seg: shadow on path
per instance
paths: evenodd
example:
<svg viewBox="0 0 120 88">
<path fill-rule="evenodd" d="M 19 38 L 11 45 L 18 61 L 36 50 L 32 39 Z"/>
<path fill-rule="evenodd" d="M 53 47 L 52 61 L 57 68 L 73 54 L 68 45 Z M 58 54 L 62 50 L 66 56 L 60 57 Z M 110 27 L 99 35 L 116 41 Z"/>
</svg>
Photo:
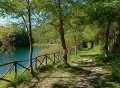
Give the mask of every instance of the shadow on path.
<svg viewBox="0 0 120 88">
<path fill-rule="evenodd" d="M 105 65 L 100 62 L 96 61 L 93 59 L 88 58 L 85 58 L 81 59 L 82 60 L 72 62 L 73 64 L 74 65 L 68 68 L 62 69 L 60 73 L 56 75 L 49 75 L 42 77 L 37 77 L 37 79 L 40 79 L 36 81 L 38 82 L 34 82 L 33 80 L 33 85 L 32 82 L 32 80 L 30 84 L 32 84 L 32 85 L 26 88 L 116 88 L 113 81 L 110 80 L 110 76 L 111 77 L 107 72 L 105 72 L 103 68 Z M 52 71 L 48 72 L 51 73 L 52 73 Z M 42 82 L 45 81 L 45 83 Z"/>
<path fill-rule="evenodd" d="M 85 58 L 80 61 L 74 62 L 72 63 L 75 63 L 75 66 L 73 66 L 66 70 L 67 71 L 75 76 L 74 79 L 70 85 L 71 80 L 65 81 L 63 79 L 61 83 L 60 81 L 54 84 L 53 87 L 54 88 L 115 88 L 114 83 L 115 82 L 113 82 L 109 79 L 110 75 L 103 70 L 104 65 L 101 63 L 99 63 L 93 60 L 94 59 Z M 82 66 L 81 64 L 82 61 Z"/>
</svg>

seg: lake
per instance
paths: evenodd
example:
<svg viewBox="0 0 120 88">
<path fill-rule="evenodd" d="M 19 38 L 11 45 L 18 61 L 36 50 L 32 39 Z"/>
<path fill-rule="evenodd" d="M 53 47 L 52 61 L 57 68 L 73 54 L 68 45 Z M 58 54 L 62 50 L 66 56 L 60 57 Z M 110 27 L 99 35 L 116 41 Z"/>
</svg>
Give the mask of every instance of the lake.
<svg viewBox="0 0 120 88">
<path fill-rule="evenodd" d="M 27 60 L 29 57 L 29 53 L 30 49 L 28 48 L 16 48 L 16 51 L 15 49 L 12 55 L 4 55 L 0 56 L 0 64 L 1 64 L 13 61 L 22 60 Z M 10 65 L 6 65 L 8 66 L 0 67 L 0 74 L 1 74 L 5 73 L 7 69 L 9 66 Z M 34 48 L 33 51 L 33 57 L 35 57 L 38 53 L 39 52 L 41 51 L 41 48 Z M 20 62 L 20 64 L 24 65 L 26 68 L 29 64 L 29 62 Z M 17 67 L 20 71 L 22 68 L 21 66 L 17 66 Z M 13 68 L 12 67 L 12 69 L 13 69 Z"/>
</svg>

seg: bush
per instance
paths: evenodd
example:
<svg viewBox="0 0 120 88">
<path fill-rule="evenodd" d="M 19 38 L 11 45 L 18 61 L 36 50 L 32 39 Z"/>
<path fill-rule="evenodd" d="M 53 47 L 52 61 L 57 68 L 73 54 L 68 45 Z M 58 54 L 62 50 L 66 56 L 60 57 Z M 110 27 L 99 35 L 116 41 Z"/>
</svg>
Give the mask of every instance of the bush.
<svg viewBox="0 0 120 88">
<path fill-rule="evenodd" d="M 29 47 L 30 43 L 29 45 L 29 38 L 27 32 L 23 31 L 20 31 L 18 32 L 13 35 L 15 38 L 14 42 L 13 42 L 15 47 Z M 12 35 L 11 34 L 11 36 L 12 36 Z"/>
</svg>

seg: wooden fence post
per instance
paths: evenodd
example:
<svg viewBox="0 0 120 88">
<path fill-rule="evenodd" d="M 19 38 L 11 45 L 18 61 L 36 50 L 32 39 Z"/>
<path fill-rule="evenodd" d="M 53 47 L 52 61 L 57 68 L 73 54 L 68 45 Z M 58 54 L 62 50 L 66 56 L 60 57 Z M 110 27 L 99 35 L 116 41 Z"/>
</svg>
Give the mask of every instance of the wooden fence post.
<svg viewBox="0 0 120 88">
<path fill-rule="evenodd" d="M 14 62 L 14 77 L 16 80 L 17 76 L 17 64 L 18 63 Z"/>
<path fill-rule="evenodd" d="M 35 59 L 35 69 L 37 69 L 37 63 L 38 65 L 37 60 L 37 56 Z"/>
<path fill-rule="evenodd" d="M 58 62 L 60 62 L 61 54 L 62 53 L 58 52 Z"/>
<path fill-rule="evenodd" d="M 54 65 L 55 63 L 55 58 L 56 60 L 55 54 L 54 52 Z"/>
<path fill-rule="evenodd" d="M 46 63 L 47 66 L 47 55 L 45 55 Z"/>
</svg>

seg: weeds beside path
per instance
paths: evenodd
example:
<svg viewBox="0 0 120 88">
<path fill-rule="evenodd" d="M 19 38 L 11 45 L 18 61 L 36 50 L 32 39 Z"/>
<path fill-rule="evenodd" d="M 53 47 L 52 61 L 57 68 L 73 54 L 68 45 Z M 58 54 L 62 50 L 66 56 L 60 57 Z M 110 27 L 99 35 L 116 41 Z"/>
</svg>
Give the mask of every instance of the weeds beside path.
<svg viewBox="0 0 120 88">
<path fill-rule="evenodd" d="M 71 63 L 71 67 L 67 68 L 64 68 L 63 70 L 62 66 L 57 65 L 48 69 L 47 69 L 38 75 L 37 79 L 30 79 L 32 80 L 28 83 L 21 84 L 19 87 L 16 88 L 120 88 L 116 86 L 116 83 L 110 80 L 111 77 L 109 73 L 104 70 L 105 65 L 103 63 L 96 61 L 94 58 L 84 57 L 80 59 L 75 60 L 77 61 L 72 61 Z M 40 80 L 37 80 L 38 79 Z"/>
</svg>

